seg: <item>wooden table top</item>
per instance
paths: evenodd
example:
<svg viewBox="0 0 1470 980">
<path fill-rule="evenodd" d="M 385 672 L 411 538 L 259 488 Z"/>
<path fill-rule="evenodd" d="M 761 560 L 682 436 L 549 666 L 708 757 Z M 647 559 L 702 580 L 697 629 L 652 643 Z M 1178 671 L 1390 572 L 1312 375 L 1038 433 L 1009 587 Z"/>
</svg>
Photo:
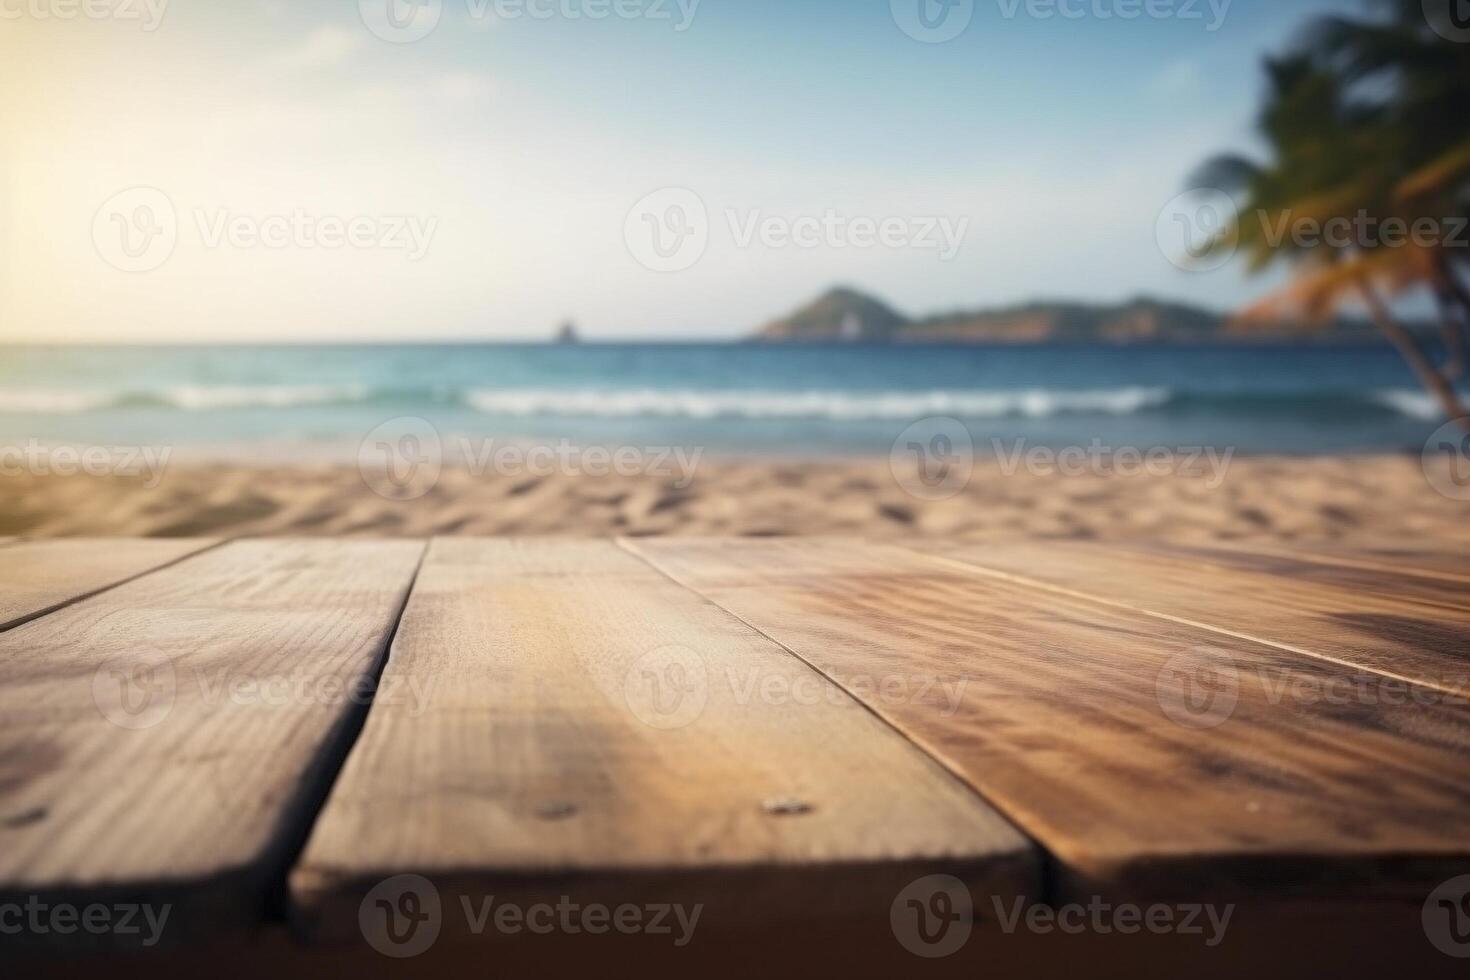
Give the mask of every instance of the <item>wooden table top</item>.
<svg viewBox="0 0 1470 980">
<path fill-rule="evenodd" d="M 1094 974 L 1270 972 L 1294 956 L 1312 967 L 1406 966 L 1420 975 L 1465 975 L 1470 956 L 1470 556 L 1432 547 L 1052 542 L 893 545 L 827 538 L 567 540 L 443 538 L 429 542 L 307 539 L 0 541 L 0 943 L 40 969 L 69 970 L 93 955 L 155 977 L 168 969 L 309 971 L 350 957 L 367 976 L 496 949 L 497 962 L 543 964 L 549 951 L 645 974 L 761 962 L 774 943 L 850 973 L 949 971 L 969 976 L 1002 963 L 1080 963 Z"/>
</svg>

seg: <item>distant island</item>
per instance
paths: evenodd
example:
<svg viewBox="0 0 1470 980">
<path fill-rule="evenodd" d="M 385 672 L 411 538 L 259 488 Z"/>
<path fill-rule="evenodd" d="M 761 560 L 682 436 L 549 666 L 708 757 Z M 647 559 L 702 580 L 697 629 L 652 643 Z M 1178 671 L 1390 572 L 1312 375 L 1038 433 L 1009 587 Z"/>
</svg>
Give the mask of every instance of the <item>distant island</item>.
<svg viewBox="0 0 1470 980">
<path fill-rule="evenodd" d="M 999 344 L 1084 343 L 1125 344 L 1142 342 L 1179 343 L 1306 341 L 1326 343 L 1380 343 L 1381 336 L 1368 320 L 1343 319 L 1327 323 L 1277 321 L 1244 323 L 1232 316 L 1194 306 L 1142 297 L 1118 305 L 1069 302 L 1037 302 L 999 309 L 960 310 L 917 318 L 907 317 L 875 297 L 847 287 L 837 287 L 790 314 L 763 326 L 749 340 L 760 343 L 956 343 Z"/>
</svg>

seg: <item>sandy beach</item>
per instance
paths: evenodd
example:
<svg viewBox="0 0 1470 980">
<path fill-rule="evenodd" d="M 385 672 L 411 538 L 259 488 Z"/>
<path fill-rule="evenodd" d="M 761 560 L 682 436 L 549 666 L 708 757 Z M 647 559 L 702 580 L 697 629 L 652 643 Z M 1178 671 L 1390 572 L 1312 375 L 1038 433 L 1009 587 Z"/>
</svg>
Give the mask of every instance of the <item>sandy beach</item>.
<svg viewBox="0 0 1470 980">
<path fill-rule="evenodd" d="M 6 476 L 0 482 L 6 505 L 0 515 L 0 534 L 30 536 L 209 536 L 213 535 L 394 536 L 463 535 L 788 535 L 849 534 L 878 539 L 929 536 L 974 540 L 1014 537 L 1097 539 L 1155 537 L 1188 540 L 1401 540 L 1470 541 L 1465 504 L 1435 490 L 1417 456 L 1234 458 L 1224 471 L 1168 475 L 1012 471 L 1000 460 L 978 460 L 966 486 L 950 499 L 925 500 L 909 492 L 884 459 L 803 462 L 744 459 L 703 460 L 687 487 L 671 477 L 484 474 L 448 467 L 429 490 L 414 500 L 390 500 L 375 492 L 353 465 L 170 465 L 152 487 L 138 476 Z"/>
</svg>

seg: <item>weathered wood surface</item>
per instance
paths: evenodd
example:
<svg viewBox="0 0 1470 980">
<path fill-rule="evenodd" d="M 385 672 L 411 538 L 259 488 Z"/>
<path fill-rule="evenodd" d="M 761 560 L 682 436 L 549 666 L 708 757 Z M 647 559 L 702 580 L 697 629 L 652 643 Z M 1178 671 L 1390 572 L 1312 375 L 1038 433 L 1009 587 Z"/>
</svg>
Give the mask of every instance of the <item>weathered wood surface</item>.
<svg viewBox="0 0 1470 980">
<path fill-rule="evenodd" d="M 1120 606 L 1305 653 L 1355 669 L 1370 670 L 1460 696 L 1470 695 L 1470 609 L 1461 583 L 1435 577 L 1392 574 L 1382 571 L 1198 547 L 1050 542 L 1043 545 L 932 545 L 932 551 L 988 571 L 1070 594 L 1083 595 Z"/>
<path fill-rule="evenodd" d="M 1422 895 L 1470 859 L 1470 825 L 1461 818 L 1470 799 L 1470 714 L 1463 701 L 1373 675 L 1363 678 L 1333 662 L 983 574 L 965 564 L 894 547 L 808 539 L 750 542 L 637 539 L 624 545 L 854 690 L 861 686 L 865 702 L 977 788 L 1056 859 L 1058 888 L 1074 894 Z M 1091 580 L 1126 593 L 1135 575 L 1122 559 L 1088 566 L 1067 584 L 1078 589 Z M 1316 598 L 1325 611 L 1347 614 L 1359 601 L 1352 591 L 1321 588 Z M 1229 573 L 1214 578 L 1217 603 L 1228 608 L 1235 593 Z M 1051 542 L 1034 546 L 1036 560 L 1060 561 Z"/>
<path fill-rule="evenodd" d="M 617 542 L 436 541 L 410 595 L 423 543 L 247 541 L 159 559 L 81 592 L 63 589 L 57 609 L 0 634 L 0 901 L 168 903 L 165 945 L 252 928 L 265 932 L 281 972 L 351 960 L 362 974 L 398 975 L 371 939 L 380 882 L 423 874 L 441 890 L 446 930 L 467 922 L 458 898 L 529 908 L 535 903 L 702 905 L 702 960 L 666 949 L 672 969 L 750 947 L 751 936 L 856 949 L 874 938 L 899 959 L 856 957 L 891 976 L 912 960 L 889 925 L 890 902 L 920 876 L 949 873 L 966 881 L 992 929 L 989 899 L 1242 901 L 1228 955 L 1186 958 L 1172 976 L 1277 959 L 1272 922 L 1358 922 L 1322 940 L 1336 951 L 1380 922 L 1417 977 L 1436 972 L 1412 956 L 1429 890 L 1470 870 L 1470 709 L 1445 665 L 1464 664 L 1468 605 L 1453 551 L 1385 547 L 1031 543 L 980 547 L 876 545 L 837 540 L 642 540 Z M 40 555 L 21 584 L 67 583 L 135 545 L 17 542 L 0 553 Z M 951 972 L 972 977 L 982 965 L 1052 962 L 1049 936 L 974 938 Z M 540 964 L 543 949 L 618 960 L 602 942 L 557 935 L 545 945 L 506 943 L 506 963 Z M 463 971 L 452 943 L 420 961 Z M 370 709 L 348 693 L 385 672 Z M 311 949 L 279 934 L 283 912 Z"/>
<path fill-rule="evenodd" d="M 1470 584 L 1470 543 L 1449 542 L 1433 547 L 1421 542 L 1412 545 L 1388 542 L 1358 542 L 1350 545 L 1337 542 L 1215 542 L 1208 547 L 1237 551 L 1276 555 L 1299 560 L 1370 569 L 1395 575 L 1432 576 Z"/>
<path fill-rule="evenodd" d="M 530 904 L 569 893 L 576 902 L 637 903 L 641 898 L 702 904 L 717 928 L 735 914 L 749 919 L 873 914 L 884 923 L 896 894 L 917 876 L 937 869 L 960 875 L 987 894 L 1035 894 L 1037 866 L 1031 845 L 962 783 L 790 653 L 611 543 L 438 539 L 430 547 L 387 663 L 382 689 L 404 695 L 377 702 L 317 823 L 290 884 L 297 918 L 314 935 L 345 938 L 357 933 L 363 897 L 387 877 L 422 873 L 443 893 L 447 920 L 458 913 L 449 893 Z"/>
<path fill-rule="evenodd" d="M 0 538 L 0 630 L 6 630 L 59 607 L 210 547 L 215 542 L 201 539 L 62 539 L 22 542 Z"/>
<path fill-rule="evenodd" d="M 240 541 L 200 554 L 0 635 L 0 901 L 39 896 L 48 901 L 114 896 L 173 906 L 166 937 L 258 923 L 271 881 L 280 879 L 344 750 L 364 682 L 374 677 L 423 548 L 423 544 L 319 541 Z M 85 564 L 86 551 L 70 552 Z"/>
</svg>

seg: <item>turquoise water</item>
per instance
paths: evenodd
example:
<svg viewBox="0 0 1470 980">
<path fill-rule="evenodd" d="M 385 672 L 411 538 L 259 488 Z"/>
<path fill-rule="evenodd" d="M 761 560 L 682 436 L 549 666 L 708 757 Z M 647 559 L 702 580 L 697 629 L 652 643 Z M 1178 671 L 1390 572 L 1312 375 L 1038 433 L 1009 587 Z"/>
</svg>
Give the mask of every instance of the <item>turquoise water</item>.
<svg viewBox="0 0 1470 980">
<path fill-rule="evenodd" d="M 350 456 L 365 434 L 386 420 L 407 415 L 428 419 L 440 432 L 530 441 L 565 439 L 580 445 L 681 445 L 722 453 L 844 455 L 888 452 L 898 434 L 914 421 L 939 415 L 959 418 L 970 429 L 981 452 L 991 439 L 1023 439 L 1035 445 L 1231 446 L 1242 452 L 1417 451 L 1438 422 L 1432 405 L 1392 350 L 1381 348 L 802 347 L 672 344 L 557 346 L 528 345 L 109 348 L 0 348 L 0 440 L 65 444 L 166 445 L 203 455 Z"/>
</svg>

